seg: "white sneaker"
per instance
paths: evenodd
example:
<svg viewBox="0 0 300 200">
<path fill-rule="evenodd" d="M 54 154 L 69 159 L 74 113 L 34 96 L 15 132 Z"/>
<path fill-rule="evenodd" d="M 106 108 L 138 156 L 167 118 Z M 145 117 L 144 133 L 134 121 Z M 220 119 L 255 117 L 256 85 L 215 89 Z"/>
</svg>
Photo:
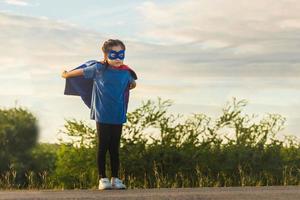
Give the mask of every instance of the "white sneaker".
<svg viewBox="0 0 300 200">
<path fill-rule="evenodd" d="M 120 179 L 116 178 L 113 179 L 112 177 L 111 180 L 112 189 L 126 189 L 126 187 L 122 182 Z"/>
<path fill-rule="evenodd" d="M 112 189 L 112 185 L 108 178 L 101 178 L 99 181 L 99 185 L 98 189 L 101 190 Z"/>
</svg>

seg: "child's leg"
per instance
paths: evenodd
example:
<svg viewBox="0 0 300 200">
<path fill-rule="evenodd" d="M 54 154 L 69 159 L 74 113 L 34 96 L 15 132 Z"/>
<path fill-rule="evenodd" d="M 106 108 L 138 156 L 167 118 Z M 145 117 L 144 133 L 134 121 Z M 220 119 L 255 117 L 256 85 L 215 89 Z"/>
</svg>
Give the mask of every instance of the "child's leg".
<svg viewBox="0 0 300 200">
<path fill-rule="evenodd" d="M 111 135 L 111 139 L 109 148 L 111 165 L 112 177 L 118 177 L 119 167 L 119 155 L 120 139 L 121 137 L 123 124 L 113 124 L 112 127 Z"/>
<path fill-rule="evenodd" d="M 109 147 L 110 139 L 110 128 L 109 124 L 102 123 L 96 122 L 97 131 L 98 139 L 98 145 L 97 160 L 98 168 L 99 178 L 106 178 L 106 172 L 105 168 L 106 160 L 106 153 Z"/>
</svg>

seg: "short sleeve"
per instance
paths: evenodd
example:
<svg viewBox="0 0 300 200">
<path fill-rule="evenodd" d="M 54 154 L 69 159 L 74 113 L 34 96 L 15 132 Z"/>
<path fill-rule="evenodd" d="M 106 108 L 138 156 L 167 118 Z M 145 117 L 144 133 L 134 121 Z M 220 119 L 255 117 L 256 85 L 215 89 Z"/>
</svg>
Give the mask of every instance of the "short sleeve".
<svg viewBox="0 0 300 200">
<path fill-rule="evenodd" d="M 85 63 L 86 67 L 84 68 L 83 69 L 83 74 L 84 78 L 89 79 L 93 79 L 95 77 L 96 71 L 100 69 L 99 63 L 94 61 L 89 61 Z"/>
</svg>

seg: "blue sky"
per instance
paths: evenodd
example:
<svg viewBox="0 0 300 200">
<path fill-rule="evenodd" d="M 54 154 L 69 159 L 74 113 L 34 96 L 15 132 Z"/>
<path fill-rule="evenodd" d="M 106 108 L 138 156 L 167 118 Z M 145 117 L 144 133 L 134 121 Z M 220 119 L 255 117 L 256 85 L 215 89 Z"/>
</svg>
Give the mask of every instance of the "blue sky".
<svg viewBox="0 0 300 200">
<path fill-rule="evenodd" d="M 57 142 L 57 131 L 63 127 L 65 117 L 85 120 L 94 126 L 94 121 L 89 120 L 89 111 L 77 97 L 63 96 L 64 81 L 60 76 L 63 69 L 71 69 L 90 59 L 102 59 L 101 46 L 106 39 L 119 38 L 125 42 L 127 49 L 125 63 L 132 67 L 138 74 L 137 88 L 131 91 L 129 111 L 139 106 L 143 100 L 151 99 L 156 100 L 158 96 L 164 99 L 172 99 L 174 103 L 169 112 L 188 114 L 195 112 L 214 117 L 219 115 L 223 106 L 233 97 L 240 99 L 246 99 L 250 102 L 244 111 L 249 114 L 254 113 L 263 116 L 267 113 L 278 113 L 287 118 L 286 129 L 280 134 L 292 134 L 300 136 L 300 70 L 299 66 L 300 40 L 300 3 L 295 0 L 279 0 L 275 2 L 268 0 L 239 1 L 233 0 L 140 1 L 53 1 L 1 0 L 0 5 L 0 49 L 1 53 L 0 60 L 0 107 L 10 107 L 16 104 L 27 107 L 37 115 L 41 129 L 40 142 Z"/>
<path fill-rule="evenodd" d="M 122 31 L 117 31 L 117 35 L 122 38 L 126 37 L 130 38 L 138 32 L 143 25 L 144 21 L 141 16 L 143 12 L 143 7 L 145 6 L 145 2 L 141 1 L 128 0 L 118 1 L 90 1 L 75 0 L 57 1 L 55 0 L 49 1 L 3 0 L 1 3 L 2 10 L 21 15 L 36 17 L 40 17 L 52 20 L 62 21 L 69 24 L 75 24 L 83 28 L 106 33 L 116 34 L 116 27 Z M 176 1 L 165 0 L 167 1 L 152 1 L 153 3 L 157 3 L 160 5 L 167 5 Z"/>
</svg>

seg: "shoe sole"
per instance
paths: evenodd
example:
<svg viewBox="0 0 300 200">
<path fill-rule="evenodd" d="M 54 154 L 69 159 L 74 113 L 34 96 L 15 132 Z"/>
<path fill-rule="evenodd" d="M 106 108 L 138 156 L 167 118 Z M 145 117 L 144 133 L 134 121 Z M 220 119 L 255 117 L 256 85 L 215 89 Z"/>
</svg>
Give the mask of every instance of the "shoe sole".
<svg viewBox="0 0 300 200">
<path fill-rule="evenodd" d="M 98 187 L 98 190 L 126 190 L 128 188 L 107 188 L 99 189 Z"/>
<path fill-rule="evenodd" d="M 100 188 L 98 187 L 99 190 L 112 190 L 113 188 L 111 185 L 110 187 L 106 187 Z"/>
<path fill-rule="evenodd" d="M 126 190 L 128 188 L 118 188 L 114 187 L 111 189 L 116 190 Z"/>
<path fill-rule="evenodd" d="M 113 188 L 100 188 L 102 189 L 98 188 L 98 190 L 113 190 Z"/>
</svg>

